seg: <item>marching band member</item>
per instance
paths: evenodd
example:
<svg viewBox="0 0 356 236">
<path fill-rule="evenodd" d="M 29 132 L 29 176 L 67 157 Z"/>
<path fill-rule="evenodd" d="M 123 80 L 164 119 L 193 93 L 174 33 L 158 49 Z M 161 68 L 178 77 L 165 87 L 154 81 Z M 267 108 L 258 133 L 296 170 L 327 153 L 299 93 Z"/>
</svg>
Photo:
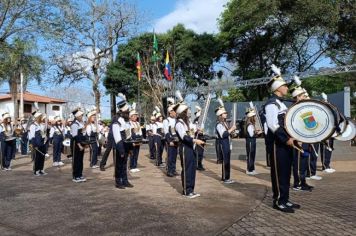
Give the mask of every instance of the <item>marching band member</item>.
<svg viewBox="0 0 356 236">
<path fill-rule="evenodd" d="M 156 166 L 163 167 L 164 167 L 164 165 L 162 161 L 162 156 L 164 147 L 163 140 L 162 140 L 164 136 L 163 125 L 163 117 L 161 113 L 160 112 L 158 107 L 156 107 L 157 112 L 155 116 L 156 120 L 152 127 L 152 131 L 154 140 L 155 148 L 155 152 Z"/>
<path fill-rule="evenodd" d="M 45 115 L 44 113 L 42 117 L 41 124 L 42 134 L 45 141 L 45 157 L 49 157 L 48 151 L 49 143 L 49 138 L 50 124 L 48 122 L 46 113 Z"/>
<path fill-rule="evenodd" d="M 61 161 L 61 152 L 63 147 L 64 133 L 64 128 L 62 125 L 62 120 L 59 116 L 55 116 L 57 117 L 54 117 L 55 124 L 51 127 L 50 132 L 50 136 L 49 134 L 50 141 L 53 145 L 53 167 L 62 166 L 65 164 Z"/>
<path fill-rule="evenodd" d="M 202 171 L 206 170 L 205 169 L 202 163 L 204 156 L 204 146 L 206 145 L 202 144 L 204 145 L 197 145 L 195 148 L 198 160 L 197 166 L 197 170 Z M 195 118 L 193 122 L 194 125 L 198 125 L 200 116 L 201 116 L 201 110 L 202 110 L 200 106 L 196 106 Z M 203 139 L 203 132 L 199 130 L 197 130 L 196 135 L 197 138 L 205 142 L 207 141 Z"/>
<path fill-rule="evenodd" d="M 83 161 L 85 146 L 85 139 L 84 135 L 85 131 L 84 129 L 83 116 L 84 114 L 80 109 L 79 107 L 72 112 L 75 118 L 71 126 L 71 132 L 72 138 L 71 143 L 73 152 L 72 153 L 72 173 L 73 177 L 72 181 L 76 183 L 84 182 L 87 180 L 86 179 L 83 175 Z"/>
<path fill-rule="evenodd" d="M 100 140 L 100 137 L 104 137 L 105 139 L 104 130 L 104 125 L 102 121 L 100 120 L 98 120 L 98 156 L 101 156 L 102 151 L 102 147 L 104 143 L 103 144 Z"/>
<path fill-rule="evenodd" d="M 72 138 L 71 131 L 71 127 L 73 120 L 72 118 L 68 118 L 65 125 L 64 134 L 64 138 L 67 139 L 71 140 Z M 67 152 L 67 158 L 72 158 L 73 149 L 73 145 L 71 143 L 69 149 L 70 149 L 70 153 L 68 154 Z"/>
<path fill-rule="evenodd" d="M 21 155 L 27 155 L 28 153 L 28 133 L 27 120 L 25 118 L 21 118 L 20 122 L 21 124 L 22 133 L 21 134 Z"/>
<path fill-rule="evenodd" d="M 334 173 L 335 171 L 336 170 L 332 168 L 331 169 L 330 164 L 333 148 L 334 142 L 334 138 L 331 138 L 327 140 L 326 139 L 325 143 L 321 143 L 320 146 L 321 157 L 322 167 L 323 172 L 330 173 Z M 322 97 L 324 101 L 324 102 L 328 102 L 327 97 L 328 96 L 324 93 L 322 93 Z"/>
<path fill-rule="evenodd" d="M 90 166 L 93 170 L 94 169 L 98 168 L 97 164 L 98 158 L 98 147 L 99 149 L 98 140 L 98 135 L 96 123 L 96 110 L 91 110 L 87 115 L 88 120 L 85 126 L 85 130 L 87 138 L 88 141 L 89 139 L 90 155 Z"/>
<path fill-rule="evenodd" d="M 109 155 L 112 149 L 113 151 L 113 157 L 114 161 L 116 157 L 115 150 L 115 143 L 112 131 L 112 126 L 116 121 L 117 123 L 118 117 L 116 116 L 114 116 L 109 126 L 109 129 L 107 133 L 106 140 L 107 140 L 106 145 L 106 149 L 102 157 L 100 164 L 100 169 L 101 171 L 105 171 L 105 166 Z"/>
<path fill-rule="evenodd" d="M 129 110 L 125 97 L 123 95 L 123 99 L 117 104 L 119 111 L 118 115 L 118 119 L 113 121 L 112 127 L 112 131 L 114 140 L 114 144 L 116 149 L 115 168 L 115 186 L 120 189 L 125 189 L 126 186 L 130 188 L 134 186 L 128 181 L 127 172 L 127 165 L 128 153 L 130 150 L 130 144 L 125 142 L 127 139 L 131 138 L 130 135 L 131 128 L 128 122 Z"/>
<path fill-rule="evenodd" d="M 183 195 L 189 198 L 195 198 L 201 195 L 194 192 L 195 185 L 196 171 L 196 158 L 194 150 L 194 145 L 203 145 L 204 143 L 203 141 L 198 139 L 194 139 L 194 133 L 191 129 L 191 124 L 189 120 L 190 116 L 190 111 L 188 106 L 182 102 L 175 106 L 175 111 L 177 115 L 177 121 L 175 126 L 178 137 L 182 145 L 182 170 L 181 175 L 183 190 Z"/>
<path fill-rule="evenodd" d="M 303 150 L 303 154 L 298 150 L 292 150 L 294 151 L 293 160 L 292 167 L 293 165 L 293 175 L 294 181 L 293 190 L 312 191 L 313 187 L 307 184 L 306 181 L 306 175 L 308 164 L 308 162 L 312 147 L 309 145 L 313 145 L 304 143 L 301 146 Z M 297 102 L 308 98 L 305 90 L 299 86 L 298 86 L 291 89 L 292 96 Z"/>
<path fill-rule="evenodd" d="M 32 147 L 32 152 L 34 164 L 33 171 L 34 169 L 34 175 L 36 176 L 40 176 L 48 174 L 44 171 L 45 154 L 46 148 L 44 131 L 42 126 L 42 122 L 44 114 L 43 114 L 38 111 L 36 111 L 33 116 L 35 121 L 30 125 L 29 135 L 29 139 Z"/>
<path fill-rule="evenodd" d="M 136 110 L 135 111 L 136 106 L 135 102 L 132 106 L 132 109 L 129 114 L 131 131 L 132 131 L 132 138 L 134 142 L 136 140 L 140 142 L 135 142 L 131 145 L 133 145 L 132 149 L 133 149 L 130 155 L 130 172 L 137 172 L 141 171 L 137 168 L 137 163 L 139 154 L 142 137 L 142 132 L 140 124 L 137 120 L 138 118 L 138 114 Z"/>
<path fill-rule="evenodd" d="M 266 123 L 267 121 L 268 131 L 272 134 L 266 136 L 272 137 L 274 144 L 271 159 L 271 175 L 273 195 L 273 208 L 277 209 L 283 212 L 294 213 L 294 209 L 300 208 L 300 205 L 289 202 L 289 194 L 292 159 L 293 153 L 292 146 L 294 145 L 294 141 L 287 133 L 284 127 L 284 118 L 287 111 L 287 107 L 283 102 L 283 97 L 287 95 L 288 91 L 287 84 L 281 76 L 280 70 L 273 65 L 272 64 L 272 69 L 275 74 L 268 84 L 269 87 L 273 93 L 272 97 L 269 98 L 265 105 Z"/>
<path fill-rule="evenodd" d="M 13 127 L 11 123 L 11 118 L 10 113 L 6 112 L 2 114 L 2 122 L 0 127 L 1 153 L 2 156 L 1 161 L 1 168 L 6 171 L 10 171 L 11 169 L 11 161 L 13 158 L 16 151 L 16 139 L 14 135 L 14 131 Z"/>
<path fill-rule="evenodd" d="M 236 126 L 235 125 L 230 128 L 228 128 L 228 126 L 226 122 L 227 116 L 227 112 L 224 107 L 222 100 L 219 97 L 219 101 L 220 105 L 215 111 L 218 121 L 215 128 L 216 132 L 217 139 L 218 145 L 218 151 L 222 159 L 222 181 L 226 184 L 230 184 L 234 182 L 234 181 L 230 179 L 230 158 L 231 154 L 230 143 L 231 142 L 230 138 L 230 134 L 236 130 Z"/>
<path fill-rule="evenodd" d="M 174 108 L 174 99 L 169 106 L 167 111 L 169 116 L 165 119 L 163 124 L 164 128 L 164 132 L 167 145 L 167 175 L 168 177 L 172 177 L 176 175 L 177 174 L 176 169 L 176 161 L 178 149 L 178 139 L 175 128 L 176 122 L 176 113 L 173 108 Z"/>
<path fill-rule="evenodd" d="M 247 114 L 246 115 L 246 142 L 247 162 L 247 167 L 246 174 L 250 175 L 254 175 L 258 174 L 255 170 L 255 166 L 256 146 L 256 137 L 262 132 L 258 130 L 257 131 L 255 126 L 256 124 L 256 113 L 254 109 L 249 109 Z"/>
<path fill-rule="evenodd" d="M 152 129 L 155 122 L 156 117 L 155 119 L 155 114 L 150 117 L 150 123 L 146 125 L 146 129 L 148 141 L 149 151 L 149 157 L 150 159 L 154 159 L 155 157 L 155 147 L 153 133 Z"/>
</svg>

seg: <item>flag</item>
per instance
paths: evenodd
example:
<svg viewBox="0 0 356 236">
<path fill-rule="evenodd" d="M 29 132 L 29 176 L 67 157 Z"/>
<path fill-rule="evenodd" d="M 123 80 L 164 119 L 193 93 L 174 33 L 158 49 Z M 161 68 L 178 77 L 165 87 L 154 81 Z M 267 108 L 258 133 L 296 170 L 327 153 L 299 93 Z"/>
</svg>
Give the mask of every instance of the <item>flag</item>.
<svg viewBox="0 0 356 236">
<path fill-rule="evenodd" d="M 158 43 L 155 33 L 153 33 L 153 55 L 152 59 L 154 62 L 158 61 Z"/>
<path fill-rule="evenodd" d="M 169 56 L 168 49 L 166 55 L 165 64 L 164 75 L 167 80 L 170 81 L 172 80 L 171 74 L 171 70 L 169 62 Z"/>
<path fill-rule="evenodd" d="M 136 65 L 138 76 L 138 81 L 141 81 L 142 71 L 140 56 L 139 52 L 138 54 L 137 52 L 137 60 Z"/>
</svg>

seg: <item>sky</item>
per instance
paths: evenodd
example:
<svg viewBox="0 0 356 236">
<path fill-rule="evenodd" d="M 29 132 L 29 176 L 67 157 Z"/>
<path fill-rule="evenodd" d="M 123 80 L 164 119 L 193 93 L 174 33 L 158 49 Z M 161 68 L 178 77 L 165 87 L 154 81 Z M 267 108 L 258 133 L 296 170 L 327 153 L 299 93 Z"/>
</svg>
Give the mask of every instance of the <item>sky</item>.
<svg viewBox="0 0 356 236">
<path fill-rule="evenodd" d="M 163 33 L 172 28 L 179 23 L 184 24 L 186 28 L 192 29 L 199 33 L 205 32 L 212 33 L 216 33 L 218 29 L 216 21 L 223 9 L 224 4 L 226 4 L 227 0 L 129 0 L 129 2 L 135 3 L 144 20 L 145 24 L 143 26 L 142 31 L 155 32 Z M 49 84 L 42 84 L 40 87 L 35 81 L 29 83 L 27 90 L 34 93 L 44 95 L 50 95 L 53 91 L 55 85 Z M 102 118 L 110 118 L 110 105 L 108 96 L 103 96 L 101 100 L 102 110 Z M 91 85 L 89 81 L 84 81 L 75 85 L 76 86 L 80 86 L 82 90 L 91 93 Z M 0 85 L 0 94 L 5 93 L 9 91 L 9 87 L 7 83 Z M 94 98 L 86 105 L 94 105 Z M 67 87 L 65 84 L 60 87 Z M 101 90 L 105 90 L 103 86 Z"/>
</svg>

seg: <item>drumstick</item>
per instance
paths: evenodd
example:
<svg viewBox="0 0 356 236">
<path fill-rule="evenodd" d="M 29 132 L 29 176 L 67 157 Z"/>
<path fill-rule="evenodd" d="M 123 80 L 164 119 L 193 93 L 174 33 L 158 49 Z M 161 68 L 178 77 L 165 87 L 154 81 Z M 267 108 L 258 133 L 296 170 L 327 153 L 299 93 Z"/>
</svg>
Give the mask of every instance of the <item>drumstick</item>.
<svg viewBox="0 0 356 236">
<path fill-rule="evenodd" d="M 313 144 L 311 144 L 311 146 L 316 157 L 319 157 L 318 153 L 317 153 Z"/>
<path fill-rule="evenodd" d="M 293 144 L 293 146 L 292 147 L 297 150 L 301 153 L 304 153 L 304 150 L 302 148 L 298 147 Z"/>
</svg>

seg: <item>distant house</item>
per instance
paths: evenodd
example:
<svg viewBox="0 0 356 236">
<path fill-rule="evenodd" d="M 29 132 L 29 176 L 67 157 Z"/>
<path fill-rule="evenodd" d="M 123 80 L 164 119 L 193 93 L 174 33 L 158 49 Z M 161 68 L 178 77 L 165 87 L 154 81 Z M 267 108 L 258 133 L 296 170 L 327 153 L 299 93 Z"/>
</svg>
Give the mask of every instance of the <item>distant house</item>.
<svg viewBox="0 0 356 236">
<path fill-rule="evenodd" d="M 24 115 L 26 118 L 30 116 L 32 112 L 36 109 L 33 103 L 37 102 L 40 112 L 47 114 L 49 120 L 52 120 L 56 116 L 63 117 L 63 105 L 67 102 L 60 99 L 34 94 L 26 91 L 23 95 L 24 101 Z M 6 94 L 4 95 L 0 95 L 0 112 L 1 114 L 9 110 L 11 116 L 14 117 L 14 108 L 13 103 L 11 99 L 11 94 Z M 20 94 L 18 98 L 18 103 L 20 103 Z"/>
</svg>

